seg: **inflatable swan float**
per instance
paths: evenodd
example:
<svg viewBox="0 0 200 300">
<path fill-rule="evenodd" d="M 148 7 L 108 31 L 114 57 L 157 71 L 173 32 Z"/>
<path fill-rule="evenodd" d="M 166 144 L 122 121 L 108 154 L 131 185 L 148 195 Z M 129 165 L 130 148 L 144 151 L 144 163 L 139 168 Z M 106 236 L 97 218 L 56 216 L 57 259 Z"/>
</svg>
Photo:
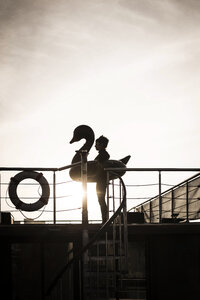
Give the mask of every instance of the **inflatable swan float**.
<svg viewBox="0 0 200 300">
<path fill-rule="evenodd" d="M 130 158 L 130 155 L 129 155 L 120 160 L 109 160 L 104 163 L 103 163 L 101 167 L 98 162 L 96 160 L 90 161 L 88 161 L 87 170 L 87 181 L 90 182 L 97 182 L 100 175 L 101 176 L 107 176 L 105 171 L 103 171 L 103 168 L 126 168 L 126 165 Z M 76 163 L 81 161 L 81 157 L 79 151 L 83 150 L 87 150 L 88 153 L 90 150 L 95 140 L 95 136 L 93 130 L 89 126 L 85 125 L 79 125 L 81 126 L 76 127 L 74 131 L 72 141 L 71 139 L 70 144 L 80 141 L 81 139 L 85 139 L 86 141 L 84 144 L 75 155 L 72 160 L 72 164 Z M 81 181 L 81 168 L 80 166 L 76 166 L 71 168 L 69 173 L 72 180 L 77 181 Z M 121 176 L 125 175 L 125 171 L 120 171 L 122 172 L 117 171 L 116 173 Z M 110 180 L 115 179 L 116 179 L 116 175 L 110 174 L 109 178 Z"/>
</svg>

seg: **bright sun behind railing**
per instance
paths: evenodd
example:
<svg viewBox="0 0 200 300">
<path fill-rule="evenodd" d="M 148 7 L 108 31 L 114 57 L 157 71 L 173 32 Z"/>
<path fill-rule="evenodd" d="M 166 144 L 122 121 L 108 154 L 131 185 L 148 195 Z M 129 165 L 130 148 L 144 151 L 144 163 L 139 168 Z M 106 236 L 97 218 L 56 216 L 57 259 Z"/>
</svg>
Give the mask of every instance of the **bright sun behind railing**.
<svg viewBox="0 0 200 300">
<path fill-rule="evenodd" d="M 82 183 L 70 181 L 66 183 L 61 185 L 61 184 L 57 186 L 57 206 L 56 204 L 58 217 L 60 219 L 61 215 L 66 219 L 77 220 L 81 220 L 82 218 L 82 208 L 83 194 Z M 87 196 L 88 216 L 89 220 L 101 220 L 101 217 L 100 210 L 96 194 L 96 187 L 94 183 L 90 183 L 88 184 L 87 185 Z"/>
</svg>

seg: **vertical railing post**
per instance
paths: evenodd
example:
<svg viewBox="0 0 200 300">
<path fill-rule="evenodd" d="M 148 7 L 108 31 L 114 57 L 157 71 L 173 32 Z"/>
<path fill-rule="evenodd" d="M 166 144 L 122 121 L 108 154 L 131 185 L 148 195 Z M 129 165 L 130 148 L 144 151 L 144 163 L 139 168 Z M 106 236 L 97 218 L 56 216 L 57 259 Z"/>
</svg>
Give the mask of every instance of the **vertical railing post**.
<svg viewBox="0 0 200 300">
<path fill-rule="evenodd" d="M 113 205 L 113 213 L 115 213 L 115 195 L 114 184 L 114 180 L 112 180 L 112 191 Z"/>
<path fill-rule="evenodd" d="M 81 152 L 80 150 L 81 162 L 81 177 L 83 193 L 82 204 L 82 223 L 83 227 L 82 234 L 82 243 L 84 247 L 88 242 L 89 238 L 87 224 L 88 226 L 88 218 L 87 199 L 87 154 L 88 154 L 87 150 L 82 150 Z M 85 287 L 86 287 L 86 276 L 88 261 L 88 251 L 85 251 L 83 255 L 82 274 L 82 295 L 83 300 L 87 299 Z"/>
<path fill-rule="evenodd" d="M 152 221 L 152 201 L 149 202 L 150 218 L 150 224 Z"/>
<path fill-rule="evenodd" d="M 123 229 L 124 237 L 124 250 L 126 271 L 128 270 L 128 235 L 127 218 L 127 201 L 125 197 L 124 201 L 123 212 L 123 227 L 124 231 Z"/>
<path fill-rule="evenodd" d="M 159 171 L 159 223 L 161 223 L 162 219 L 162 203 L 161 188 L 161 171 Z"/>
<path fill-rule="evenodd" d="M 189 222 L 189 204 L 188 189 L 188 180 L 186 183 L 186 222 Z"/>
<path fill-rule="evenodd" d="M 53 175 L 53 223 L 56 224 L 56 174 L 54 170 Z"/>
<path fill-rule="evenodd" d="M 171 216 L 173 219 L 174 215 L 174 190 L 172 187 L 171 194 Z"/>
<path fill-rule="evenodd" d="M 109 171 L 107 171 L 107 218 L 109 219 L 110 204 L 109 201 L 110 203 L 109 198 L 109 179 L 110 175 L 109 177 Z"/>
<path fill-rule="evenodd" d="M 82 204 L 82 224 L 87 225 L 88 223 L 88 217 L 87 200 L 87 152 L 88 154 L 87 150 L 83 150 L 80 152 L 81 158 L 81 177 L 83 193 Z"/>
</svg>

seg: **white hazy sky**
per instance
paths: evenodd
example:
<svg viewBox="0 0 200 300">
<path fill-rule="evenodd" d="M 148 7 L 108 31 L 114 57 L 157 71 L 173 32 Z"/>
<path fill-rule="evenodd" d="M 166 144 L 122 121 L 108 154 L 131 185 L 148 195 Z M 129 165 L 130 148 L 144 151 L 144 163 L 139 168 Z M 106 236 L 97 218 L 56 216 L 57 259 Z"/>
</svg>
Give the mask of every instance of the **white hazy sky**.
<svg viewBox="0 0 200 300">
<path fill-rule="evenodd" d="M 200 143 L 200 103 L 199 99 L 200 63 L 200 2 L 196 0 L 191 1 L 159 0 L 87 0 L 83 1 L 53 0 L 0 0 L 0 79 L 1 83 L 0 96 L 0 133 L 1 143 L 0 154 L 2 166 L 42 166 L 56 167 L 70 163 L 75 150 L 80 145 L 69 145 L 73 130 L 78 124 L 88 124 L 93 128 L 97 136 L 104 134 L 111 140 L 108 149 L 112 158 L 118 159 L 129 154 L 133 156 L 128 166 L 135 167 L 200 167 L 199 147 Z M 94 149 L 90 155 L 91 160 L 96 154 Z"/>
<path fill-rule="evenodd" d="M 70 163 L 74 153 L 83 143 L 69 145 L 74 128 L 81 124 L 91 125 L 97 137 L 103 134 L 110 139 L 108 151 L 113 159 L 119 159 L 129 154 L 132 156 L 128 167 L 200 167 L 200 103 L 199 99 L 200 77 L 200 2 L 196 0 L 83 0 L 0 0 L 0 7 L 0 129 L 1 146 L 0 151 L 1 166 L 59 167 Z M 93 148 L 88 159 L 93 159 L 97 154 Z"/>
</svg>

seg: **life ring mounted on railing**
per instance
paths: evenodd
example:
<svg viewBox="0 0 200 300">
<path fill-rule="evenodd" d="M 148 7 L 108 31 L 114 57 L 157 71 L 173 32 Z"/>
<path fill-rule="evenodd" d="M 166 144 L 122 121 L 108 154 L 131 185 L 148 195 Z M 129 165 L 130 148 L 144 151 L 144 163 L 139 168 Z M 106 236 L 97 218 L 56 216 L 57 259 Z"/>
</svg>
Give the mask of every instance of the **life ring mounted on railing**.
<svg viewBox="0 0 200 300">
<path fill-rule="evenodd" d="M 10 199 L 17 209 L 25 211 L 36 211 L 38 210 L 48 203 L 50 192 L 50 188 L 48 182 L 41 172 L 40 173 L 33 171 L 22 171 L 10 179 L 10 182 L 8 190 L 9 195 Z M 18 195 L 17 194 L 17 188 L 20 183 L 20 182 L 25 179 L 33 179 L 37 181 L 40 185 L 42 189 L 42 194 L 39 200 L 33 203 L 25 203 L 19 199 Z"/>
</svg>

